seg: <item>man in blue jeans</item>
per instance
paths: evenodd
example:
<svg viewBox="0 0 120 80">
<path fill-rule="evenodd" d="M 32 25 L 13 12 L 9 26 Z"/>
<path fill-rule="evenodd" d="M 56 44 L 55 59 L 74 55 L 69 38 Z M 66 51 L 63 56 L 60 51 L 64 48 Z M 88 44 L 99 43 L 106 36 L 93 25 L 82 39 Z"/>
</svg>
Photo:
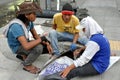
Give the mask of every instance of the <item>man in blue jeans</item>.
<svg viewBox="0 0 120 80">
<path fill-rule="evenodd" d="M 86 44 L 87 40 L 87 38 L 83 38 L 79 37 L 79 30 L 76 29 L 76 26 L 79 25 L 79 20 L 74 14 L 74 12 L 72 6 L 68 3 L 67 3 L 63 6 L 62 11 L 61 13 L 56 13 L 53 18 L 53 29 L 51 32 L 50 30 L 49 37 L 51 41 L 51 43 L 53 50 L 53 52 L 55 56 L 59 56 L 60 54 L 59 48 L 58 45 L 58 41 L 71 41 L 72 43 L 70 47 L 71 52 L 72 51 L 76 49 L 76 43 L 78 42 L 84 45 Z"/>
</svg>

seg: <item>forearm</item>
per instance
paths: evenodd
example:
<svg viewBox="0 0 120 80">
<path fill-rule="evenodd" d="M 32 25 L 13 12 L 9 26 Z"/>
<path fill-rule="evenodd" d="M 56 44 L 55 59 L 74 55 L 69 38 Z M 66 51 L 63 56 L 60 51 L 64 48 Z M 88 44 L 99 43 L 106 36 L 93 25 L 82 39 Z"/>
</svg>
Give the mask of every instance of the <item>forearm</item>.
<svg viewBox="0 0 120 80">
<path fill-rule="evenodd" d="M 55 23 L 52 27 L 52 28 L 56 30 L 57 26 Z"/>
<path fill-rule="evenodd" d="M 36 39 L 40 38 L 40 37 L 39 33 L 38 35 L 35 29 L 33 29 L 35 28 L 31 29 L 31 33 L 34 39 Z"/>
<path fill-rule="evenodd" d="M 39 37 L 41 36 L 37 35 L 32 37 L 35 39 L 41 38 Z"/>
<path fill-rule="evenodd" d="M 74 63 L 73 65 L 72 63 L 69 67 L 70 70 L 74 69 L 75 67 Z"/>
<path fill-rule="evenodd" d="M 23 46 L 26 50 L 29 50 L 41 43 L 41 39 L 35 39 L 37 40 L 33 40 L 29 42 L 28 41 L 25 45 L 24 43 Z"/>
<path fill-rule="evenodd" d="M 92 41 L 89 41 L 86 46 L 85 50 L 80 57 L 75 60 L 74 59 L 74 64 L 76 67 L 85 65 L 85 64 L 89 62 L 97 52 L 97 50 L 98 52 L 100 48 L 98 44 Z M 92 47 L 91 48 L 91 46 L 92 46 Z"/>
<path fill-rule="evenodd" d="M 76 43 L 79 37 L 79 33 L 76 33 L 74 34 L 73 43 Z"/>
</svg>

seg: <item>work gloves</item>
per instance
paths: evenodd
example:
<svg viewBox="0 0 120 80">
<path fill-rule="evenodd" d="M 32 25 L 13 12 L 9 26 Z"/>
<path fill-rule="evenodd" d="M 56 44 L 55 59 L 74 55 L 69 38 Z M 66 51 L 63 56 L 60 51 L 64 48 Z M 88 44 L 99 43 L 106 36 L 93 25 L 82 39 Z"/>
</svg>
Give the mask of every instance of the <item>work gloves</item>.
<svg viewBox="0 0 120 80">
<path fill-rule="evenodd" d="M 70 47 L 70 50 L 73 51 L 77 48 L 77 45 L 74 43 L 72 43 Z"/>
</svg>

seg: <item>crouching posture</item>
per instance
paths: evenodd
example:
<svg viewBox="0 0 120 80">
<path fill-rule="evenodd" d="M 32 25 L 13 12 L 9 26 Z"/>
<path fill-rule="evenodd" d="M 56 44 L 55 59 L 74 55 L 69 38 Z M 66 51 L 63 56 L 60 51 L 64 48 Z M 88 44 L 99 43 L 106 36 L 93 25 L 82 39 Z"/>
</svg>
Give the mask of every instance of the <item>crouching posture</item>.
<svg viewBox="0 0 120 80">
<path fill-rule="evenodd" d="M 11 49 L 15 54 L 20 55 L 18 56 L 16 57 L 20 58 L 19 56 L 21 56 L 23 60 L 22 64 L 23 64 L 24 67 L 22 68 L 25 70 L 35 74 L 36 72 L 37 74 L 40 70 L 40 69 L 33 65 L 32 64 L 39 56 L 42 52 L 43 50 L 42 41 L 40 37 L 41 36 L 38 36 L 36 32 L 34 27 L 33 22 L 36 18 L 36 12 L 41 12 L 40 6 L 39 8 L 38 5 L 34 3 L 29 1 L 26 1 L 22 3 L 18 6 L 19 10 L 16 13 L 16 18 L 9 22 L 9 24 L 5 27 L 7 27 L 4 32 L 4 34 L 7 38 L 8 43 Z M 30 41 L 29 42 L 29 37 L 28 33 L 30 30 L 34 38 L 34 40 Z M 47 45 L 47 48 L 50 48 L 50 49 L 48 50 L 51 51 L 50 45 L 49 47 L 49 43 L 44 43 Z"/>
</svg>

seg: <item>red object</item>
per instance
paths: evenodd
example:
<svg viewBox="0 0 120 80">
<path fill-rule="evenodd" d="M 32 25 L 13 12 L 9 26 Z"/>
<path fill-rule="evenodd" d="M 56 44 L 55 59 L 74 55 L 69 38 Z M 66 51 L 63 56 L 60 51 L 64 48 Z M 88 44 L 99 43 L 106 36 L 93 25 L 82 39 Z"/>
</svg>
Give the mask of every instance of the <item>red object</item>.
<svg viewBox="0 0 120 80">
<path fill-rule="evenodd" d="M 63 9 L 62 14 L 67 15 L 73 15 L 75 13 L 72 11 L 64 10 Z"/>
</svg>

